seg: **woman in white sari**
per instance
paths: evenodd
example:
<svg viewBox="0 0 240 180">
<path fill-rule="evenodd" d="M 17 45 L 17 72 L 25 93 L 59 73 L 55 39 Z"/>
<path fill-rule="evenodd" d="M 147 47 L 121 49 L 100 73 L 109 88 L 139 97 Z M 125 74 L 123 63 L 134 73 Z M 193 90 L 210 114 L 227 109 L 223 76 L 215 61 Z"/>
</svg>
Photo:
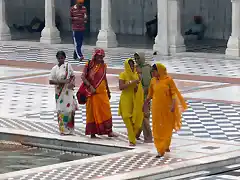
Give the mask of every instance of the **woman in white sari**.
<svg viewBox="0 0 240 180">
<path fill-rule="evenodd" d="M 74 124 L 75 110 L 76 112 L 78 106 L 77 103 L 74 93 L 75 81 L 75 77 L 74 72 L 71 65 L 69 63 L 65 63 L 66 56 L 65 52 L 61 51 L 58 51 L 56 55 L 57 61 L 58 59 L 58 64 L 56 65 L 52 68 L 50 77 L 49 82 L 51 85 L 55 85 L 55 93 L 56 107 L 58 120 L 59 130 L 61 134 L 62 135 L 66 135 L 73 134 L 74 132 Z"/>
</svg>

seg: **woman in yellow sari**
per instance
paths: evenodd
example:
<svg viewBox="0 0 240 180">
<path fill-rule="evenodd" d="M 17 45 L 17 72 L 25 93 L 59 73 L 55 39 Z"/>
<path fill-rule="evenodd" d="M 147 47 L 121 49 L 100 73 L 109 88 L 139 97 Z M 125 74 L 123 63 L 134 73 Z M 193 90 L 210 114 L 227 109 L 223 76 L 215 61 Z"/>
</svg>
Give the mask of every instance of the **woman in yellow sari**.
<svg viewBox="0 0 240 180">
<path fill-rule="evenodd" d="M 177 88 L 173 80 L 167 73 L 166 67 L 162 63 L 158 63 L 153 65 L 152 70 L 153 77 L 150 84 L 148 96 L 147 100 L 145 101 L 143 109 L 146 110 L 147 104 L 152 100 L 152 120 L 154 143 L 156 148 L 158 152 L 158 157 L 164 156 L 165 152 L 170 152 L 170 147 L 172 136 L 173 130 L 178 131 L 181 127 L 181 116 L 182 112 L 186 110 L 187 106 L 181 94 Z"/>
<path fill-rule="evenodd" d="M 116 137 L 112 131 L 112 117 L 109 99 L 111 98 L 107 80 L 106 75 L 106 71 L 107 67 L 103 59 L 105 57 L 105 53 L 103 49 L 96 49 L 90 62 L 86 64 L 82 75 L 82 79 L 85 84 L 88 88 L 86 90 L 88 94 L 86 105 L 86 128 L 85 135 L 91 135 L 91 138 L 96 138 L 96 134 L 101 135 L 107 135 L 110 137 Z"/>
<path fill-rule="evenodd" d="M 119 114 L 122 118 L 126 126 L 128 133 L 129 145 L 131 146 L 135 146 L 136 144 L 136 137 L 139 133 L 140 132 L 143 119 L 143 116 L 142 107 L 144 103 L 144 94 L 141 82 L 141 78 L 139 74 L 137 72 L 134 63 L 135 62 L 131 59 L 127 59 L 125 62 L 125 68 L 124 72 L 121 73 L 119 77 L 119 88 L 122 92 L 120 97 L 119 110 Z"/>
</svg>

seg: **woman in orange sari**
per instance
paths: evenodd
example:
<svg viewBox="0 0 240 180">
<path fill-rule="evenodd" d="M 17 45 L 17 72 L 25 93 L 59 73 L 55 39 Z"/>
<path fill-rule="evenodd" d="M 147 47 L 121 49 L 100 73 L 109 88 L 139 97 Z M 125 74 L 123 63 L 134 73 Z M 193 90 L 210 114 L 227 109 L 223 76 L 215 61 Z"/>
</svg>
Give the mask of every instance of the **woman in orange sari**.
<svg viewBox="0 0 240 180">
<path fill-rule="evenodd" d="M 152 123 L 154 142 L 156 148 L 158 152 L 158 157 L 164 156 L 165 152 L 170 152 L 170 147 L 172 136 L 173 130 L 178 131 L 181 127 L 181 116 L 182 112 L 186 110 L 187 106 L 181 94 L 177 88 L 173 80 L 167 73 L 166 67 L 162 63 L 158 63 L 153 65 L 152 69 L 152 73 L 153 77 L 150 84 L 148 96 L 143 107 L 144 111 L 147 109 L 147 104 L 152 100 Z"/>
<path fill-rule="evenodd" d="M 85 67 L 82 75 L 82 79 L 85 84 L 88 88 L 88 93 L 91 96 L 87 97 L 86 108 L 86 128 L 85 135 L 91 135 L 91 138 L 96 138 L 96 134 L 101 135 L 107 135 L 110 137 L 115 137 L 112 131 L 112 117 L 109 99 L 111 98 L 107 80 L 106 75 L 106 71 L 107 67 L 103 59 L 105 57 L 105 53 L 103 49 L 96 49 L 93 55 L 92 60 L 87 63 Z"/>
</svg>

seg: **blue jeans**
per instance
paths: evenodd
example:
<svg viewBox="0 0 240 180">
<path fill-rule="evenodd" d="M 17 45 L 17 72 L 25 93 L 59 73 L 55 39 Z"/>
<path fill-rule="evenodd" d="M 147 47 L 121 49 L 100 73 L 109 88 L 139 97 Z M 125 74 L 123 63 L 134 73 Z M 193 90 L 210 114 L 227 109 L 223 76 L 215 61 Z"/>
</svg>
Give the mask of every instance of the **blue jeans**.
<svg viewBox="0 0 240 180">
<path fill-rule="evenodd" d="M 83 42 L 83 33 L 85 32 L 81 31 L 73 31 L 73 37 L 75 49 L 74 52 L 74 59 L 78 58 L 79 59 L 83 57 L 82 51 L 81 50 Z"/>
</svg>

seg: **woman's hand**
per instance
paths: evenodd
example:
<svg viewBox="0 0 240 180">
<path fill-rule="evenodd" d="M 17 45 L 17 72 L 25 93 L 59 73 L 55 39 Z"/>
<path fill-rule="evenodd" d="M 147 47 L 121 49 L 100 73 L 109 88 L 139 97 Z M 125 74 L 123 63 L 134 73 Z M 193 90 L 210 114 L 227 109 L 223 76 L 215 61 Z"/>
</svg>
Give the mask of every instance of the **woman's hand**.
<svg viewBox="0 0 240 180">
<path fill-rule="evenodd" d="M 68 89 L 74 89 L 75 85 L 73 83 L 69 83 L 71 84 L 68 84 Z"/>
<path fill-rule="evenodd" d="M 95 94 L 96 93 L 96 89 L 91 85 L 90 86 L 90 90 L 92 94 Z"/>
<path fill-rule="evenodd" d="M 137 84 L 135 88 L 134 89 L 135 94 L 138 90 L 138 85 Z"/>
<path fill-rule="evenodd" d="M 147 103 L 145 102 L 142 108 L 142 112 L 144 113 L 147 112 Z"/>
<path fill-rule="evenodd" d="M 110 91 L 108 91 L 108 95 L 109 101 L 111 99 L 111 95 Z"/>
<path fill-rule="evenodd" d="M 144 112 L 148 112 L 148 106 L 151 100 L 150 98 L 147 98 L 144 103 L 142 110 Z"/>
</svg>

